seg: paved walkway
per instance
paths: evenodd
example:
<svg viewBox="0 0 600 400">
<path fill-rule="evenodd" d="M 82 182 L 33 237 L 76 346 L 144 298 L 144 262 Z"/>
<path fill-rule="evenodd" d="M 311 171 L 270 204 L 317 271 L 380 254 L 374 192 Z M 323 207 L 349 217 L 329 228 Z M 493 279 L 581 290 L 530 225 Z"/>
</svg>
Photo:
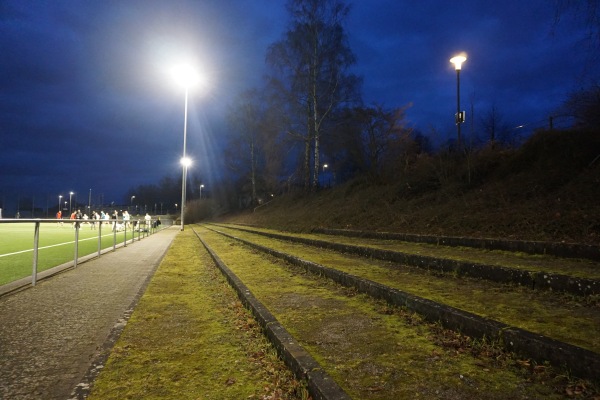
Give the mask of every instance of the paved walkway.
<svg viewBox="0 0 600 400">
<path fill-rule="evenodd" d="M 90 382 L 101 367 L 111 348 L 157 267 L 179 230 L 179 226 L 173 226 L 127 246 L 103 255 L 99 258 L 80 264 L 76 268 L 40 282 L 36 286 L 11 295 L 0 297 L 0 399 L 58 399 L 62 400 L 84 398 Z"/>
</svg>

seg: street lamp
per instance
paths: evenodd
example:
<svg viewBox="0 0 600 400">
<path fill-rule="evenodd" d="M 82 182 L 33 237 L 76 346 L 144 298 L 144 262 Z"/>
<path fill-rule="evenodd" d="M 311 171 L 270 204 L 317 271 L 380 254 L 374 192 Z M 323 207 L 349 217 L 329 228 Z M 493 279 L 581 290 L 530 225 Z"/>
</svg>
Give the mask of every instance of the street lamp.
<svg viewBox="0 0 600 400">
<path fill-rule="evenodd" d="M 202 183 L 199 188 L 200 190 L 200 199 L 202 199 L 202 188 L 204 188 L 204 186 Z"/>
<path fill-rule="evenodd" d="M 455 120 L 457 127 L 457 132 L 458 148 L 461 149 L 461 124 L 465 122 L 465 112 L 460 110 L 460 73 L 462 64 L 467 60 L 466 55 L 462 54 L 453 57 L 449 61 L 454 64 L 457 75 L 457 111 L 455 116 Z"/>
<path fill-rule="evenodd" d="M 75 192 L 70 192 L 69 195 L 69 214 L 72 214 L 72 196 L 74 193 Z"/>
<path fill-rule="evenodd" d="M 63 196 L 61 195 L 59 195 L 58 198 L 58 208 L 57 212 L 60 211 L 61 200 Z"/>
<path fill-rule="evenodd" d="M 130 209 L 132 209 L 133 205 L 133 200 L 134 200 L 136 196 L 134 195 L 132 195 L 130 199 Z M 133 214 L 133 209 L 132 212 Z"/>
<path fill-rule="evenodd" d="M 183 64 L 173 68 L 172 73 L 173 77 L 178 84 L 184 87 L 185 91 L 184 116 L 183 145 L 183 154 L 181 159 L 182 169 L 182 189 L 181 212 L 181 231 L 184 231 L 184 216 L 186 196 L 186 190 L 187 168 L 190 164 L 190 160 L 186 156 L 187 124 L 188 102 L 188 95 L 190 87 L 194 86 L 199 81 L 199 77 L 195 70 L 190 65 Z"/>
</svg>

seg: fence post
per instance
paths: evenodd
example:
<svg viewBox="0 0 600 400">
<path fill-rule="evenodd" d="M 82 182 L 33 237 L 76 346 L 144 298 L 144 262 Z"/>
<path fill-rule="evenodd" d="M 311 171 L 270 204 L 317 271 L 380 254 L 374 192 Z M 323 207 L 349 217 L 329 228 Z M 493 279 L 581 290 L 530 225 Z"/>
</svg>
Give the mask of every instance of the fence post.
<svg viewBox="0 0 600 400">
<path fill-rule="evenodd" d="M 36 221 L 35 223 L 34 240 L 33 265 L 32 274 L 32 286 L 36 285 L 37 276 L 38 256 L 39 238 L 40 222 Z"/>
<path fill-rule="evenodd" d="M 98 220 L 98 257 L 102 256 L 101 255 L 101 243 L 102 233 L 101 235 L 102 227 L 102 222 L 99 218 Z"/>
<path fill-rule="evenodd" d="M 77 266 L 78 256 L 78 249 L 79 229 L 79 222 L 75 222 L 75 239 L 74 262 L 74 268 L 78 267 Z"/>
<path fill-rule="evenodd" d="M 112 222 L 113 236 L 113 251 L 116 251 L 116 222 L 114 222 L 113 224 Z"/>
</svg>

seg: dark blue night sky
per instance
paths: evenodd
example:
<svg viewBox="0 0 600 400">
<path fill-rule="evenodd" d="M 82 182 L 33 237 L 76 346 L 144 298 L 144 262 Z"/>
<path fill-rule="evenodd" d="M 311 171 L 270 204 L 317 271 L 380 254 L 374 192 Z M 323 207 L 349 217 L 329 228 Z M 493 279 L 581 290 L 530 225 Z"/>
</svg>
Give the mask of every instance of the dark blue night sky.
<svg viewBox="0 0 600 400">
<path fill-rule="evenodd" d="M 215 182 L 223 168 L 221 139 L 227 130 L 225 111 L 239 91 L 259 86 L 266 70 L 264 61 L 267 47 L 282 37 L 287 21 L 283 0 L 127 1 L 0 0 L 0 197 L 5 206 L 5 218 L 21 197 L 34 197 L 39 207 L 56 204 L 59 195 L 74 191 L 86 204 L 90 188 L 94 202 L 121 202 L 127 190 L 142 184 L 157 183 L 163 176 L 179 176 L 183 136 L 183 91 L 172 82 L 166 71 L 181 58 L 192 58 L 201 68 L 207 80 L 206 86 L 191 93 L 188 129 L 188 154 L 196 161 L 189 174 L 200 174 L 205 182 Z M 475 111 L 475 126 L 479 117 L 495 106 L 505 122 L 527 133 L 548 123 L 548 116 L 558 113 L 569 93 L 600 78 L 596 48 L 586 40 L 586 27 L 567 13 L 556 24 L 554 2 L 546 0 L 482 0 L 448 1 L 355 0 L 346 27 L 350 44 L 358 59 L 353 71 L 363 77 L 363 98 L 366 104 L 379 103 L 391 108 L 410 105 L 407 124 L 430 136 L 433 142 L 441 143 L 455 135 L 456 74 L 448 59 L 462 51 L 468 56 L 461 74 L 462 108 Z"/>
</svg>

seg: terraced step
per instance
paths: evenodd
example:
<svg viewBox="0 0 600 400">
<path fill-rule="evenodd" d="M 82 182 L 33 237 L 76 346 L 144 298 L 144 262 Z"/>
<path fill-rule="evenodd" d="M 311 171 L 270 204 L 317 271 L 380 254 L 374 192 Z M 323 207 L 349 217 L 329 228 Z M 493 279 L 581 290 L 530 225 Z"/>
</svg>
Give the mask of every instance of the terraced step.
<svg viewBox="0 0 600 400">
<path fill-rule="evenodd" d="M 314 358 L 331 377 L 354 399 L 424 398 L 506 399 L 515 398 L 563 398 L 563 393 L 555 392 L 556 381 L 549 384 L 548 376 L 529 373 L 515 365 L 530 365 L 525 361 L 517 361 L 495 352 L 494 347 L 479 343 L 456 347 L 456 343 L 465 343 L 466 338 L 440 329 L 437 324 L 425 324 L 412 313 L 393 308 L 355 292 L 333 284 L 322 277 L 308 275 L 275 259 L 255 251 L 237 241 L 202 228 L 199 232 L 200 236 L 255 297 Z M 534 371 L 544 371 L 547 367 L 539 364 Z M 452 346 L 445 338 L 451 337 Z"/>
<path fill-rule="evenodd" d="M 586 258 L 591 260 L 600 261 L 600 246 L 572 243 L 537 241 L 511 240 L 502 239 L 444 236 L 426 235 L 386 232 L 379 232 L 339 229 L 314 228 L 312 232 L 330 235 L 405 241 L 450 246 L 469 247 L 494 250 L 500 250 L 533 254 L 551 255 L 559 257 L 574 258 Z"/>
<path fill-rule="evenodd" d="M 319 250 L 310 250 L 301 245 L 287 244 L 266 238 L 261 240 L 265 236 L 245 231 L 245 235 L 235 238 L 260 250 L 298 264 L 316 273 L 325 275 L 341 284 L 351 286 L 394 304 L 406 306 L 434 321 L 442 321 L 447 327 L 460 330 L 475 337 L 486 337 L 500 340 L 507 350 L 514 351 L 541 362 L 547 360 L 556 365 L 565 365 L 577 375 L 599 380 L 600 362 L 598 352 L 600 345 L 599 337 L 600 315 L 596 307 L 579 307 L 578 311 L 567 305 L 558 304 L 552 293 L 542 292 L 532 297 L 516 291 L 496 291 L 490 283 L 478 282 L 454 282 L 438 278 L 437 287 L 444 296 L 430 296 L 423 298 L 419 293 L 427 292 L 432 282 L 429 275 L 422 280 L 398 271 L 393 277 L 385 269 L 365 261 L 363 266 L 349 267 L 351 257 L 341 255 L 337 262 Z M 491 308 L 511 307 L 499 314 L 485 315 L 485 307 L 480 304 L 490 300 L 489 293 L 495 294 Z M 327 268 L 313 261 L 326 258 Z M 465 292 L 471 298 L 465 299 L 461 291 Z M 413 279 L 410 286 L 405 281 Z M 410 291 L 401 290 L 408 286 Z M 534 320 L 527 320 L 529 314 Z"/>
<path fill-rule="evenodd" d="M 330 236 L 326 239 L 317 235 L 282 234 L 270 230 L 227 225 L 216 225 L 276 238 L 363 256 L 412 265 L 429 270 L 489 280 L 494 282 L 516 284 L 533 289 L 561 291 L 582 296 L 600 294 L 600 263 L 588 260 L 563 259 L 547 256 L 528 256 L 506 252 L 493 252 L 463 248 L 452 249 L 426 244 L 413 245 L 385 239 L 361 239 L 358 245 L 356 239 L 350 239 L 346 236 Z"/>
</svg>

